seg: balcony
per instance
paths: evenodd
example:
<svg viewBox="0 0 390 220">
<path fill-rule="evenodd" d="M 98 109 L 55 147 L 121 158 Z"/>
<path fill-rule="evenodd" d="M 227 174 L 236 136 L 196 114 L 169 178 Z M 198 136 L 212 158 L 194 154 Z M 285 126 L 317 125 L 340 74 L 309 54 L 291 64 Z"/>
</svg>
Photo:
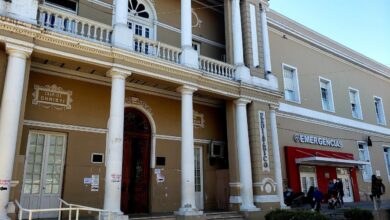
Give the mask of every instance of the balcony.
<svg viewBox="0 0 390 220">
<path fill-rule="evenodd" d="M 72 36 L 104 44 L 111 45 L 111 36 L 113 31 L 112 27 L 92 20 L 81 17 L 71 13 L 44 5 L 40 5 L 38 9 L 38 24 L 43 27 L 50 30 Z M 147 57 L 159 59 L 178 64 L 180 64 L 180 59 L 181 49 L 164 43 L 139 36 L 134 35 L 134 39 L 133 52 L 142 54 Z M 206 74 L 207 74 L 232 80 L 235 78 L 235 69 L 233 65 L 210 58 L 203 56 L 199 56 L 199 69 Z"/>
</svg>

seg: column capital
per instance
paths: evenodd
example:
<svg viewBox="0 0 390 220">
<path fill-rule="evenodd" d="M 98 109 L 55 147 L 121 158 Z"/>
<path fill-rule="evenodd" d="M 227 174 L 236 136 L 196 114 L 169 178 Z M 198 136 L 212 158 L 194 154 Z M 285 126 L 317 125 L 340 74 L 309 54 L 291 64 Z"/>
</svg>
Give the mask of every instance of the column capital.
<svg viewBox="0 0 390 220">
<path fill-rule="evenodd" d="M 24 46 L 16 44 L 10 43 L 6 43 L 6 52 L 11 56 L 19 57 L 25 59 L 26 59 L 31 55 L 33 50 L 32 46 L 32 44 L 30 48 L 29 46 Z"/>
<path fill-rule="evenodd" d="M 132 72 L 127 70 L 121 69 L 123 68 L 112 67 L 108 72 L 107 70 L 106 76 L 114 78 L 121 78 L 125 79 L 126 78 L 132 74 Z"/>
<path fill-rule="evenodd" d="M 234 103 L 237 105 L 245 105 L 245 106 L 253 101 L 249 100 L 251 99 L 243 98 L 239 98 L 235 100 L 234 99 Z"/>
<path fill-rule="evenodd" d="M 275 104 L 277 103 L 273 104 L 269 104 L 270 111 L 271 110 L 275 110 L 273 111 L 278 110 L 279 106 L 279 104 Z"/>
<path fill-rule="evenodd" d="M 177 88 L 177 92 L 179 92 L 183 94 L 192 94 L 199 89 L 196 88 L 196 87 L 188 85 L 184 85 L 182 86 L 181 86 Z"/>
<path fill-rule="evenodd" d="M 260 2 L 261 10 L 264 11 L 264 9 L 267 13 L 269 10 L 269 4 L 268 0 L 260 0 Z"/>
</svg>

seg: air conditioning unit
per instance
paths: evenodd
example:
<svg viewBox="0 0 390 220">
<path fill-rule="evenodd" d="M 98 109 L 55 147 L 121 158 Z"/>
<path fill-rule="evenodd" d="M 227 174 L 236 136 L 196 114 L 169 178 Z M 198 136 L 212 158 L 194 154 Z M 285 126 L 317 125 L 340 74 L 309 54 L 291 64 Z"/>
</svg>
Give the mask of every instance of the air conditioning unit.
<svg viewBox="0 0 390 220">
<path fill-rule="evenodd" d="M 223 143 L 220 143 L 213 141 L 210 144 L 209 153 L 209 157 L 212 158 L 222 158 L 224 157 L 224 153 L 225 147 Z"/>
</svg>

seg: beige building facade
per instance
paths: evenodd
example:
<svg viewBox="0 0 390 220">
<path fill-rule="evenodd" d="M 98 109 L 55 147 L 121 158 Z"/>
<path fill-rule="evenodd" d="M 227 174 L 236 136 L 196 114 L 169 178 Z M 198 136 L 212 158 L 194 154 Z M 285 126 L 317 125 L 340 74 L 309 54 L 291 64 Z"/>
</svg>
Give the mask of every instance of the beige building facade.
<svg viewBox="0 0 390 220">
<path fill-rule="evenodd" d="M 387 99 L 389 69 L 318 34 L 270 10 L 266 1 L 252 0 L 219 0 L 201 1 L 179 0 L 115 0 L 67 0 L 15 0 L 0 3 L 0 220 L 17 217 L 18 203 L 26 210 L 58 209 L 61 200 L 97 209 L 119 218 L 129 214 L 175 213 L 178 218 L 204 217 L 204 211 L 243 211 L 249 219 L 265 214 L 267 210 L 284 207 L 283 192 L 288 187 L 305 192 L 310 185 L 321 187 L 334 177 L 342 178 L 351 202 L 365 200 L 370 192 L 370 174 L 379 174 L 388 187 L 390 182 L 388 146 L 390 131 L 386 122 L 389 106 Z M 58 212 L 39 212 L 30 218 L 58 218 Z M 29 218 L 27 211 L 21 217 Z"/>
</svg>

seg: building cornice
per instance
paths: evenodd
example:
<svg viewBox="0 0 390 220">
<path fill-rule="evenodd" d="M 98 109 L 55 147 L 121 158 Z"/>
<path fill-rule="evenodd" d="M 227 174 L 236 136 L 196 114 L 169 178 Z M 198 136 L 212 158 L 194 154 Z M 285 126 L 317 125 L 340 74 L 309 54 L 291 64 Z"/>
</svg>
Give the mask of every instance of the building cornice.
<svg viewBox="0 0 390 220">
<path fill-rule="evenodd" d="M 270 10 L 267 17 L 270 30 L 275 29 L 287 34 L 293 37 L 309 44 L 316 47 L 325 52 L 331 54 L 357 66 L 388 79 L 390 79 L 390 68 L 365 56 L 342 45 L 329 38 L 322 35 L 280 14 L 272 10 Z"/>
</svg>

